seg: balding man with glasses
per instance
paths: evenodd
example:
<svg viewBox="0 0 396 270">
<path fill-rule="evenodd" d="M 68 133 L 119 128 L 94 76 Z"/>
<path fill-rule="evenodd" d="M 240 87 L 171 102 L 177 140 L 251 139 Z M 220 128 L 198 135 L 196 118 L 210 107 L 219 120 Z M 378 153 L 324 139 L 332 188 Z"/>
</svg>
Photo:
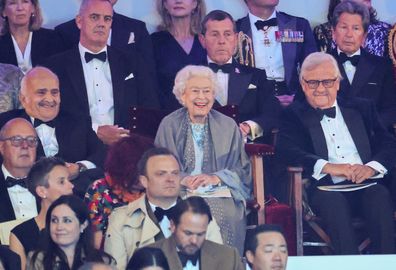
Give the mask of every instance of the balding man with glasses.
<svg viewBox="0 0 396 270">
<path fill-rule="evenodd" d="M 381 125 L 374 106 L 371 101 L 364 99 L 353 99 L 343 100 L 337 97 L 338 92 L 342 78 L 336 61 L 331 55 L 323 53 L 313 53 L 306 58 L 301 67 L 300 82 L 305 95 L 305 101 L 296 101 L 285 110 L 281 118 L 281 126 L 278 139 L 277 152 L 282 159 L 289 165 L 303 167 L 305 175 L 310 178 L 311 184 L 307 192 L 311 206 L 317 214 L 323 218 L 330 236 L 335 254 L 358 254 L 357 238 L 353 229 L 351 219 L 355 216 L 361 216 L 365 219 L 371 243 L 371 253 L 391 254 L 395 252 L 393 233 L 394 233 L 393 212 L 390 193 L 382 183 L 389 176 L 388 172 L 393 168 L 396 161 L 396 142 L 392 135 Z M 334 186 L 348 184 L 357 190 L 351 191 L 333 191 L 323 190 L 324 186 Z M 365 186 L 361 185 L 357 191 L 358 184 L 368 184 Z"/>
<path fill-rule="evenodd" d="M 3 160 L 0 172 L 0 222 L 11 221 L 9 220 L 34 218 L 37 214 L 37 206 L 35 198 L 27 189 L 26 177 L 36 158 L 36 150 L 38 142 L 38 138 L 32 124 L 26 120 L 21 118 L 16 118 L 7 122 L 0 130 L 0 150 Z"/>
</svg>

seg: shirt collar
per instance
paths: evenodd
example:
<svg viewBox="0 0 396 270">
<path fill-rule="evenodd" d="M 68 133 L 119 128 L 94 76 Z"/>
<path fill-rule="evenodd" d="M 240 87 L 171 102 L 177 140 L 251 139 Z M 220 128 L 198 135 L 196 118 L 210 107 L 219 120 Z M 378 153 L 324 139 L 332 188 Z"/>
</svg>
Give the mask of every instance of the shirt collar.
<svg viewBox="0 0 396 270">
<path fill-rule="evenodd" d="M 356 52 L 349 56 L 350 57 L 357 55 L 361 55 L 361 49 L 359 48 Z M 341 52 L 344 52 L 340 50 L 338 46 L 337 47 L 337 52 L 338 56 Z"/>
<path fill-rule="evenodd" d="M 207 59 L 208 63 L 215 63 L 212 59 L 211 60 L 209 56 L 207 56 Z M 228 64 L 232 63 L 232 61 L 233 57 L 231 55 L 230 59 L 225 63 Z"/>
<path fill-rule="evenodd" d="M 150 206 L 153 213 L 155 212 L 156 207 L 158 207 L 158 206 L 152 203 L 148 200 L 148 202 Z M 176 205 L 177 201 L 176 199 L 175 201 L 172 205 L 165 209 L 163 210 L 167 210 Z"/>
<path fill-rule="evenodd" d="M 4 165 L 5 164 L 2 164 L 1 169 L 3 173 L 4 177 L 5 180 L 7 177 L 11 177 L 17 179 L 19 178 L 13 176 L 6 168 Z"/>
<path fill-rule="evenodd" d="M 93 52 L 86 48 L 79 42 L 78 46 L 81 58 L 84 59 L 85 56 L 85 52 L 88 52 L 92 54 L 98 54 L 102 52 L 107 52 L 107 45 L 99 51 L 97 52 Z"/>
<path fill-rule="evenodd" d="M 255 15 L 250 12 L 248 14 L 250 23 L 254 25 L 254 23 L 258 21 L 259 20 L 263 20 L 263 19 Z M 276 18 L 276 9 L 275 9 L 269 18 L 265 19 L 268 20 L 274 18 Z"/>
</svg>

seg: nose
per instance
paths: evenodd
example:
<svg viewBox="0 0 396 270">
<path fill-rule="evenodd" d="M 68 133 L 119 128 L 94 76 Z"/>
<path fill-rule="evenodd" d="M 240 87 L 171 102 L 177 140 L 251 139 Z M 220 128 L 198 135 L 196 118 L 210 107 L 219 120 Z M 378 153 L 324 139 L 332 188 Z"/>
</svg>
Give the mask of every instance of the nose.
<svg viewBox="0 0 396 270">
<path fill-rule="evenodd" d="M 220 34 L 218 38 L 218 43 L 220 44 L 224 44 L 225 43 L 225 39 L 224 35 Z"/>
<path fill-rule="evenodd" d="M 23 140 L 22 141 L 21 148 L 26 149 L 29 147 L 28 144 L 27 140 L 25 139 Z"/>
<path fill-rule="evenodd" d="M 67 185 L 70 190 L 71 190 L 75 187 L 74 186 L 71 182 L 67 180 Z"/>
<path fill-rule="evenodd" d="M 197 243 L 197 236 L 196 235 L 192 235 L 190 238 L 190 243 L 196 245 Z"/>
</svg>

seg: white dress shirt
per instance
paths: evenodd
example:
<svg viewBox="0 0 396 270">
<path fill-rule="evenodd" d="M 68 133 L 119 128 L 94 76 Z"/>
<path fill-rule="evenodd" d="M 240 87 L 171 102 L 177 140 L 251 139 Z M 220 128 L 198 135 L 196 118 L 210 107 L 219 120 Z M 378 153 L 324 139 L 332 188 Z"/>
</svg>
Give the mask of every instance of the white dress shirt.
<svg viewBox="0 0 396 270">
<path fill-rule="evenodd" d="M 349 61 L 347 61 L 343 63 L 343 66 L 345 70 L 349 83 L 352 84 L 354 76 L 356 71 L 356 67 Z M 351 57 L 356 55 L 360 55 L 361 53 L 360 47 L 356 52 L 349 56 Z M 338 47 L 337 49 L 338 55 L 342 52 Z"/>
<path fill-rule="evenodd" d="M 92 127 L 95 132 L 97 132 L 98 127 L 104 125 L 114 125 L 114 109 L 113 90 L 110 66 L 107 58 L 105 62 L 103 62 L 97 59 L 93 59 L 87 64 L 85 60 L 85 52 L 94 53 L 83 47 L 79 42 L 79 50 L 84 73 L 85 82 L 87 91 L 90 114 L 92 121 Z M 107 45 L 99 53 L 105 51 L 107 54 Z"/>
<path fill-rule="evenodd" d="M 283 61 L 283 57 L 282 48 L 281 42 L 276 41 L 275 32 L 279 30 L 278 26 L 271 27 L 266 31 L 261 30 L 257 30 L 255 23 L 262 18 L 256 16 L 249 12 L 250 27 L 251 27 L 255 61 L 255 66 L 266 71 L 267 78 L 273 80 L 280 81 L 284 81 L 285 73 Z M 276 18 L 276 13 L 275 9 L 273 13 L 268 19 Z M 264 40 L 266 37 L 270 43 L 268 46 L 264 45 Z"/>
<path fill-rule="evenodd" d="M 35 217 L 38 213 L 37 210 L 35 197 L 31 194 L 27 188 L 22 187 L 19 185 L 14 185 L 13 187 L 7 188 L 16 219 L 27 219 Z M 5 180 L 9 176 L 17 179 L 16 177 L 12 176 L 10 172 L 6 169 L 3 164 L 1 167 Z"/>
<path fill-rule="evenodd" d="M 167 216 L 164 215 L 163 219 L 159 223 L 161 230 L 165 237 L 166 238 L 168 238 L 172 233 L 170 229 L 170 221 Z M 154 213 L 157 206 L 152 203 L 149 201 L 148 201 L 152 211 Z M 171 206 L 163 210 L 167 210 L 176 205 L 176 200 Z"/>
<path fill-rule="evenodd" d="M 30 30 L 28 41 L 23 54 L 22 51 L 21 51 L 15 39 L 11 33 L 11 36 L 16 56 L 18 66 L 24 74 L 32 68 L 31 53 L 31 48 L 32 36 L 33 34 Z"/>
<path fill-rule="evenodd" d="M 200 270 L 200 265 L 199 267 L 200 263 L 198 258 L 196 265 L 193 265 L 191 261 L 189 259 L 186 264 L 186 266 L 182 269 L 185 270 Z"/>
<path fill-rule="evenodd" d="M 59 145 L 57 141 L 55 130 L 56 129 L 45 124 L 41 124 L 35 128 L 37 134 L 39 138 L 43 148 L 45 156 L 48 157 L 55 156 L 59 151 Z M 90 161 L 86 160 L 77 161 L 77 162 L 83 164 L 87 169 L 91 169 L 96 168 L 96 165 Z M 34 123 L 35 118 L 31 117 L 31 122 Z"/>
<path fill-rule="evenodd" d="M 336 108 L 336 117 L 333 119 L 325 115 L 320 122 L 322 129 L 324 133 L 328 152 L 328 160 L 320 159 L 315 163 L 312 177 L 319 180 L 325 176 L 322 172 L 323 167 L 328 163 L 339 164 L 343 164 L 347 163 L 352 164 L 363 164 L 357 149 L 342 115 L 341 111 L 336 101 L 334 105 Z M 383 165 L 376 161 L 371 161 L 365 164 L 375 170 L 379 174 L 371 178 L 382 178 L 387 172 L 386 168 Z M 344 177 L 332 176 L 333 183 L 336 184 L 346 180 Z"/>
</svg>

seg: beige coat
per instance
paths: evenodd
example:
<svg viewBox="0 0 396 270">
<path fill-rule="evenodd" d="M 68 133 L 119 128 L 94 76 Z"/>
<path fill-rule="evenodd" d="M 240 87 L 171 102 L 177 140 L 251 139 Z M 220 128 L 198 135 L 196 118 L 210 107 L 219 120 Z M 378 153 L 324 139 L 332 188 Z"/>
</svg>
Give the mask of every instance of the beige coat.
<svg viewBox="0 0 396 270">
<path fill-rule="evenodd" d="M 148 215 L 145 202 L 146 198 L 144 194 L 142 197 L 137 200 L 132 202 L 125 206 L 117 208 L 112 213 L 109 218 L 109 223 L 105 239 L 104 250 L 115 258 L 117 263 L 117 269 L 124 270 L 126 267 L 136 248 L 142 247 L 155 242 L 155 236 L 159 234 L 160 230 L 153 220 Z M 220 232 L 220 228 L 214 220 L 209 224 L 206 239 L 221 244 L 223 243 Z"/>
</svg>

